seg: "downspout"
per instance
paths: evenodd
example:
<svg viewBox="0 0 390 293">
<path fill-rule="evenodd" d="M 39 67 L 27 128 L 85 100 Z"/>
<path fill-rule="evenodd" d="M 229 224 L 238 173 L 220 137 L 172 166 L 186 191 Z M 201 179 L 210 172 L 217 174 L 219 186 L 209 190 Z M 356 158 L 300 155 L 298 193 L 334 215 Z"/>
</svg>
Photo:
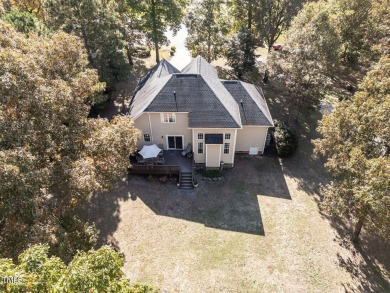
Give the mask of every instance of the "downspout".
<svg viewBox="0 0 390 293">
<path fill-rule="evenodd" d="M 237 133 L 237 129 L 235 129 L 234 137 L 233 150 L 233 154 L 232 167 L 234 167 L 235 150 L 236 148 Z"/>
<path fill-rule="evenodd" d="M 148 113 L 149 123 L 151 138 L 151 142 L 154 143 L 153 134 L 152 128 L 151 124 L 150 113 Z"/>
</svg>

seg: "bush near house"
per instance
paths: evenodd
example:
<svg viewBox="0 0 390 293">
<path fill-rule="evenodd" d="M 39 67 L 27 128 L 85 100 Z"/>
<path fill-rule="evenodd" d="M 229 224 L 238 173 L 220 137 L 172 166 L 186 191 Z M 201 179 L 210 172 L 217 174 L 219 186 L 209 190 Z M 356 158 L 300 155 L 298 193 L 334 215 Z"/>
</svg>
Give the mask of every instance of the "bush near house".
<svg viewBox="0 0 390 293">
<path fill-rule="evenodd" d="M 287 157 L 293 153 L 296 149 L 298 144 L 298 140 L 297 136 L 294 131 L 292 131 L 289 127 L 285 125 L 285 123 L 275 120 L 274 122 L 275 128 L 275 132 L 274 134 L 277 152 L 278 156 L 283 158 Z"/>
</svg>

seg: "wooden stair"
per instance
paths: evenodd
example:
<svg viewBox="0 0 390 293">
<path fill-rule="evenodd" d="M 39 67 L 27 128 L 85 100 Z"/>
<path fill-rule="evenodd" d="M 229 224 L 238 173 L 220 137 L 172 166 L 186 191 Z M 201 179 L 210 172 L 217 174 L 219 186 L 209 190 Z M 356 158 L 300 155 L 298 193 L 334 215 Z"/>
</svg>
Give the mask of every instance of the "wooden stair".
<svg viewBox="0 0 390 293">
<path fill-rule="evenodd" d="M 181 172 L 180 183 L 180 188 L 183 189 L 192 189 L 193 187 L 193 176 L 192 172 Z"/>
</svg>

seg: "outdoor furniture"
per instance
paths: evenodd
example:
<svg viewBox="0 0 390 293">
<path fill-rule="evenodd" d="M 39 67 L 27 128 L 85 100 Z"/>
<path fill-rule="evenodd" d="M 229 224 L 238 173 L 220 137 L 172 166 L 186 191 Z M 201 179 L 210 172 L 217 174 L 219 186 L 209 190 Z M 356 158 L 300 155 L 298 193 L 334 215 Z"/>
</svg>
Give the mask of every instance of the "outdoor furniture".
<svg viewBox="0 0 390 293">
<path fill-rule="evenodd" d="M 159 157 L 163 157 L 164 153 L 163 148 L 163 144 L 157 144 L 157 145 L 161 150 L 159 154 L 158 155 Z"/>
<path fill-rule="evenodd" d="M 137 163 L 140 164 L 145 164 L 145 161 L 141 156 L 137 155 L 136 158 Z"/>
<path fill-rule="evenodd" d="M 191 155 L 192 149 L 192 144 L 190 143 L 189 142 L 185 150 L 183 150 L 181 154 L 183 157 L 187 157 L 185 156 L 189 157 L 193 155 Z"/>
<path fill-rule="evenodd" d="M 159 165 L 164 165 L 165 163 L 165 162 L 164 158 L 159 158 L 156 160 L 156 164 Z"/>
<path fill-rule="evenodd" d="M 138 153 L 145 159 L 152 158 L 156 158 L 161 151 L 161 149 L 154 144 L 153 145 L 147 146 L 148 145 L 143 146 L 142 150 Z"/>
</svg>

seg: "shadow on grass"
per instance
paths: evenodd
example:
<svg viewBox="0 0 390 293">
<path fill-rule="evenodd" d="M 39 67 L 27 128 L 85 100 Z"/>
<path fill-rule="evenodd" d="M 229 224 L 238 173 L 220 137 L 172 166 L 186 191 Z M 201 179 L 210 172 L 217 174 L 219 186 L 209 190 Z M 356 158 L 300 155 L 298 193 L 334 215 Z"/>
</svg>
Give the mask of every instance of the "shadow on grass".
<svg viewBox="0 0 390 293">
<path fill-rule="evenodd" d="M 316 199 L 321 213 L 323 217 L 328 219 L 333 228 L 337 231 L 337 236 L 336 241 L 342 246 L 346 248 L 354 254 L 353 258 L 339 254 L 338 253 L 339 265 L 349 272 L 352 278 L 357 281 L 358 287 L 358 292 L 390 292 L 389 276 L 390 266 L 390 244 L 385 240 L 372 234 L 362 232 L 360 244 L 354 246 L 350 240 L 353 230 L 351 226 L 343 219 L 332 217 L 321 209 L 322 197 L 320 191 L 321 186 L 327 185 L 330 181 L 331 177 L 324 167 L 325 159 L 321 157 L 314 157 L 314 147 L 312 140 L 321 137 L 316 129 L 322 116 L 319 111 L 308 116 L 303 116 L 297 121 L 290 119 L 290 125 L 297 133 L 299 137 L 299 142 L 297 151 L 290 157 L 282 160 L 284 174 L 295 179 L 298 184 L 298 188 Z M 276 113 L 276 118 L 286 122 L 285 111 L 276 97 L 271 99 L 270 106 L 271 113 Z M 346 292 L 354 292 L 356 289 L 349 284 L 343 284 Z"/>
<path fill-rule="evenodd" d="M 250 158 L 246 156 L 238 159 L 233 169 L 224 171 L 224 178 L 220 181 L 203 181 L 200 173 L 196 175 L 199 182 L 199 187 L 190 191 L 178 189 L 176 185 L 169 181 L 165 184 L 160 184 L 156 176 L 151 182 L 144 176 L 133 175 L 120 182 L 116 191 L 93 195 L 89 204 L 88 218 L 95 223 L 100 232 L 98 244 L 110 243 L 116 246 L 113 235 L 121 221 L 127 221 L 120 216 L 120 205 L 127 201 L 126 205 L 131 204 L 131 201 L 141 200 L 145 205 L 157 215 L 176 218 L 199 223 L 211 228 L 257 235 L 265 235 L 258 198 L 258 196 L 271 196 L 283 199 L 291 199 L 279 162 L 276 157 L 260 157 Z"/>
</svg>

